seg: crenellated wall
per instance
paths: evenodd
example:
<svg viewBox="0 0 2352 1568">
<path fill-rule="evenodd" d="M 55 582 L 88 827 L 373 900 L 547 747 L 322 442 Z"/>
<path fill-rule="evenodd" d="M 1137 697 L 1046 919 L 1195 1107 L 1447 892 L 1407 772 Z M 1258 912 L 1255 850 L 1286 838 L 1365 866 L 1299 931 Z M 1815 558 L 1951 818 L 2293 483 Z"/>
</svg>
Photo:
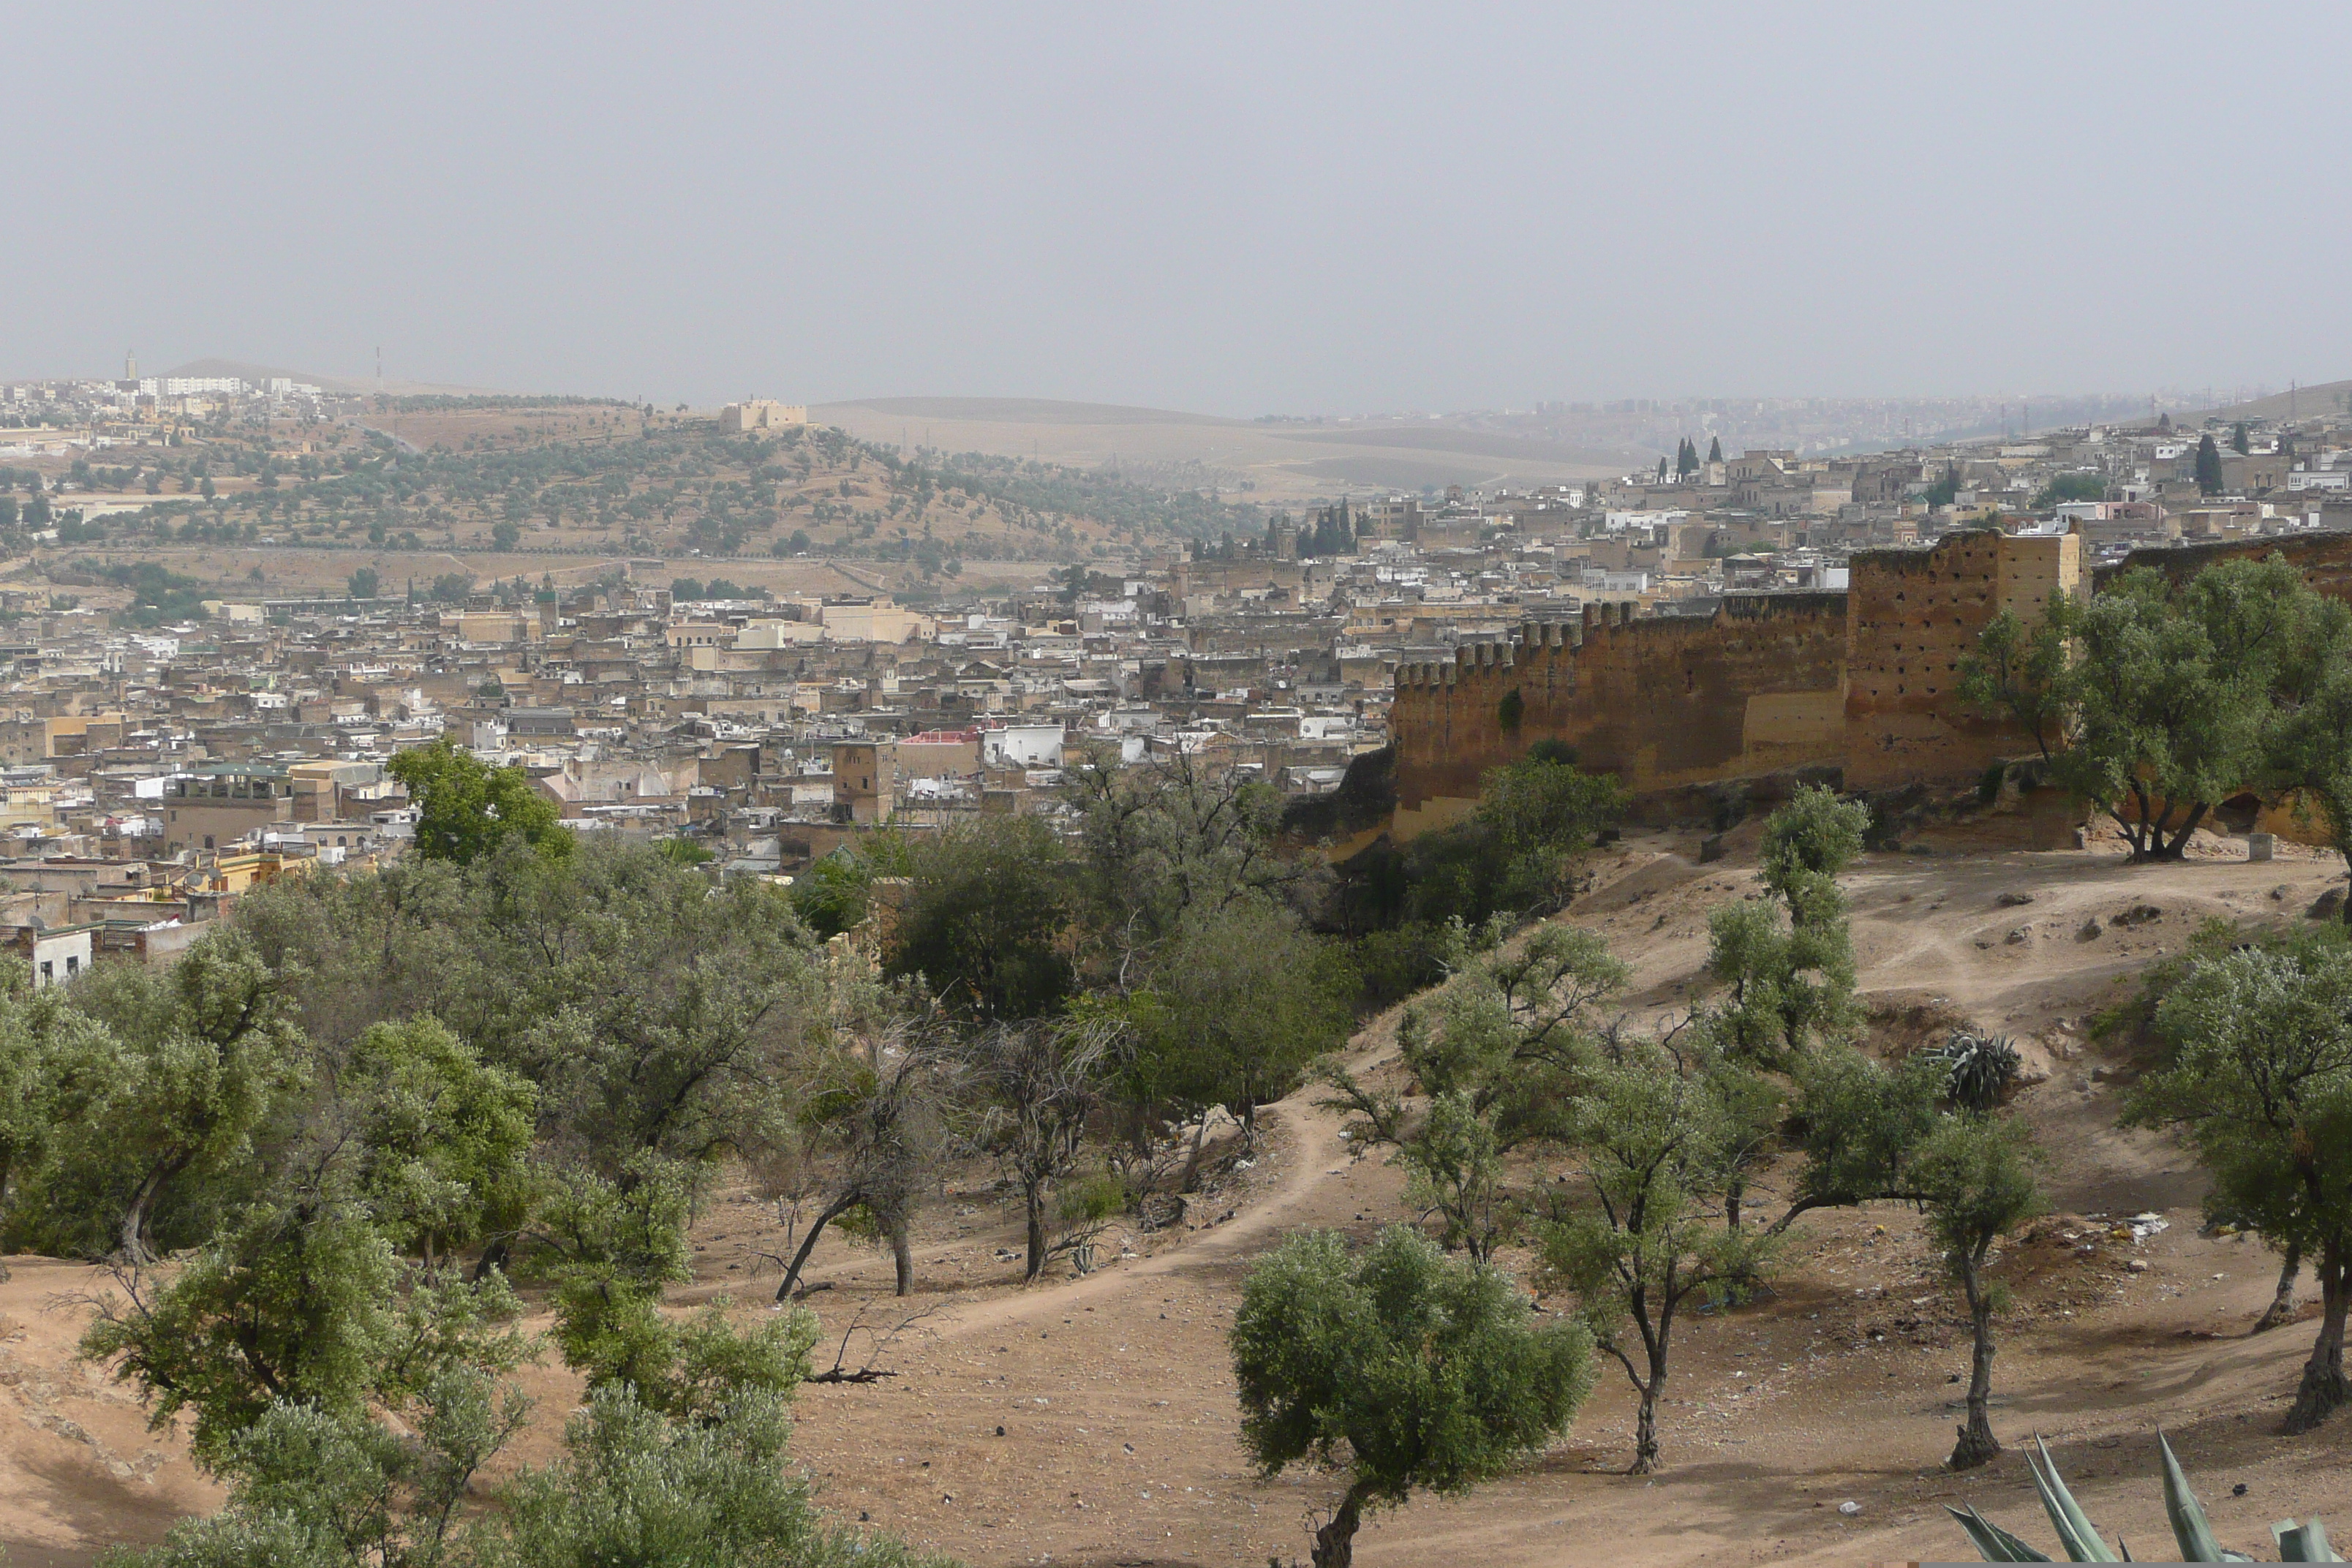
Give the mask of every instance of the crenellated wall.
<svg viewBox="0 0 2352 1568">
<path fill-rule="evenodd" d="M 1588 606 L 1580 622 L 1527 624 L 1513 643 L 1465 646 L 1452 661 L 1401 667 L 1392 716 L 1400 809 L 1420 813 L 1432 799 L 1475 799 L 1482 773 L 1515 760 L 1538 739 L 1558 739 L 1575 748 L 1582 766 L 1615 772 L 1637 795 L 1842 760 L 1847 599 L 1842 595 L 1746 595 L 1727 599 L 1714 617 L 1628 618 L 1625 606 Z M 1507 700 L 1517 694 L 1516 725 Z"/>
<path fill-rule="evenodd" d="M 1575 748 L 1581 766 L 1614 772 L 1636 796 L 1818 766 L 1843 769 L 1848 789 L 1973 779 L 1993 759 L 2032 749 L 2031 738 L 1966 712 L 1957 700 L 1958 662 L 1987 621 L 2006 605 L 2030 619 L 2055 589 L 2080 587 L 2080 542 L 2073 536 L 2009 536 L 1988 531 L 1952 535 L 1929 549 L 1865 552 L 1852 560 L 1851 593 L 1728 596 L 1713 617 L 1631 618 L 1626 605 L 1588 607 L 1580 623 L 1528 623 L 1511 642 L 1465 646 L 1451 661 L 1401 667 L 1391 717 L 1400 833 L 1436 824 L 1467 808 L 1486 771 L 1517 759 L 1538 739 L 1557 739 Z"/>
</svg>

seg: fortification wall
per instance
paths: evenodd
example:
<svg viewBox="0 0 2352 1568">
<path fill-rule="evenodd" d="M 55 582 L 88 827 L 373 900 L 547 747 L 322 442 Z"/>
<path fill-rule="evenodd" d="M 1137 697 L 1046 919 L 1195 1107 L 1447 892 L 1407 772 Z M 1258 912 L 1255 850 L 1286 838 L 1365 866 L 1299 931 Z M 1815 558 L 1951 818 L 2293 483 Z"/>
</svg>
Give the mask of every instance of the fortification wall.
<svg viewBox="0 0 2352 1568">
<path fill-rule="evenodd" d="M 2153 567 L 2180 584 L 2208 564 L 2229 559 L 2264 559 L 2275 552 L 2299 569 L 2317 592 L 2352 603 L 2352 531 L 2330 531 L 2278 537 L 2136 549 L 2120 563 L 2100 567 L 2096 574 L 2097 585 L 2104 587 L 2123 572 L 2140 566 Z"/>
<path fill-rule="evenodd" d="M 1400 825 L 1448 816 L 1439 802 L 1475 799 L 1482 773 L 1517 759 L 1537 739 L 1557 739 L 1576 749 L 1581 766 L 1615 773 L 1637 795 L 1808 766 L 1838 765 L 1844 745 L 1847 602 L 1845 595 L 1775 595 L 1728 597 L 1713 617 L 1630 618 L 1630 605 L 1588 606 L 1579 623 L 1528 623 L 1510 643 L 1466 646 L 1451 661 L 1400 668 L 1391 715 Z"/>
<path fill-rule="evenodd" d="M 2030 624 L 2041 618 L 2053 592 L 2082 590 L 2080 539 L 2074 535 L 2011 536 L 1988 530 L 1952 534 L 1930 548 L 1859 552 L 1850 562 L 1852 599 L 1844 743 L 1845 785 L 1850 791 L 1894 787 L 1916 782 L 1946 783 L 1972 778 L 1996 759 L 2034 750 L 2033 738 L 2011 724 L 1971 710 L 1958 699 L 1960 660 L 1976 648 L 1979 635 L 2003 607 Z"/>
<path fill-rule="evenodd" d="M 2043 612 L 2053 592 L 2083 588 L 2081 542 L 2074 535 L 2018 537 L 1984 530 L 1951 536 L 1930 548 L 1864 552 L 1852 559 L 1851 595 L 1757 595 L 1728 597 L 1713 618 L 1631 619 L 1630 605 L 1589 606 L 1579 623 L 1528 623 L 1511 642 L 1465 646 L 1451 661 L 1402 667 L 1391 721 L 1396 751 L 1396 830 L 1402 837 L 1455 817 L 1477 795 L 1480 775 L 1548 738 L 1573 746 L 1582 766 L 1615 773 L 1637 796 L 1807 768 L 1843 768 L 1844 787 L 1855 790 L 1972 780 L 1993 760 L 2033 750 L 2033 739 L 2008 723 L 1969 711 L 1958 700 L 1959 664 L 1986 624 L 2005 606 L 2031 623 Z M 2341 550 L 2343 592 L 2352 598 L 2352 535 Z"/>
</svg>

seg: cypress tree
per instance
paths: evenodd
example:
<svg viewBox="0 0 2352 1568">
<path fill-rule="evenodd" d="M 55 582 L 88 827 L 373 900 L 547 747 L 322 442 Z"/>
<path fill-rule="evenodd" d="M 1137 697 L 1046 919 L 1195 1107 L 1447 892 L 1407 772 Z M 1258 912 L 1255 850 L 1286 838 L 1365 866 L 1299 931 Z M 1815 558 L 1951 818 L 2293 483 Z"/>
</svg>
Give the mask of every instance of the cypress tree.
<svg viewBox="0 0 2352 1568">
<path fill-rule="evenodd" d="M 1706 461 L 1711 464 L 1725 461 L 1719 437 L 1712 437 L 1709 451 Z"/>
<path fill-rule="evenodd" d="M 2221 489 L 2223 483 L 2222 468 L 2218 447 L 2210 431 L 2201 437 L 2194 462 L 2194 476 L 2200 491 L 2207 495 L 2216 494 Z"/>
</svg>

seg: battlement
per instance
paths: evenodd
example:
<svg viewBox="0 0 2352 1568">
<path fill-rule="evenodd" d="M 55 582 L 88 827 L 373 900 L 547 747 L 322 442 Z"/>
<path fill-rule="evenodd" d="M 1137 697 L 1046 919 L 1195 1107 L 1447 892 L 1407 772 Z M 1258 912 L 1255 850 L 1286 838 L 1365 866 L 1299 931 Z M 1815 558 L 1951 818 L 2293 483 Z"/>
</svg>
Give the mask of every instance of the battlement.
<svg viewBox="0 0 2352 1568">
<path fill-rule="evenodd" d="M 1991 758 L 2031 748 L 2032 742 L 1957 701 L 1958 660 L 2002 606 L 2035 615 L 2055 589 L 2080 587 L 2080 542 L 2072 535 L 2011 536 L 1987 530 L 1953 535 L 1929 547 L 1864 552 L 1853 558 L 1850 592 L 1727 595 L 1711 616 L 1633 617 L 1631 604 L 1590 605 L 1577 621 L 1526 621 L 1510 638 L 1464 645 L 1452 658 L 1400 666 L 1391 716 L 1400 808 L 1415 815 L 1431 800 L 1475 800 L 1483 773 L 1515 760 L 1539 738 L 1570 745 L 1582 766 L 1615 773 L 1637 796 L 1800 769 L 1843 770 L 1849 788 L 1974 776 Z"/>
</svg>

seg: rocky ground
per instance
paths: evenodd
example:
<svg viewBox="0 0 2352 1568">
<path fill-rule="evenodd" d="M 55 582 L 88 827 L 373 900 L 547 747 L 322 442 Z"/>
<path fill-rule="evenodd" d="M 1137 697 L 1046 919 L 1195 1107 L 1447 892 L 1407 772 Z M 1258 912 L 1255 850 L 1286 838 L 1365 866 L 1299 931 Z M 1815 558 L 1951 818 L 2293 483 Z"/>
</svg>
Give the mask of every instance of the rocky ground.
<svg viewBox="0 0 2352 1568">
<path fill-rule="evenodd" d="M 2141 1549 L 2168 1547 L 2153 1433 L 2169 1433 L 2228 1545 L 2270 1556 L 2269 1521 L 2319 1511 L 2352 1528 L 2352 1416 L 2297 1440 L 2276 1434 L 2312 1328 L 2246 1334 L 2273 1289 L 2278 1260 L 2245 1237 L 2200 1235 L 2196 1170 L 2159 1136 L 2116 1127 L 2118 1096 L 2135 1066 L 2088 1023 L 2205 920 L 2294 921 L 2342 879 L 2341 862 L 2282 847 L 2279 861 L 2248 865 L 2239 843 L 2203 839 L 2187 864 L 2131 868 L 2107 837 L 2068 854 L 1876 854 L 1847 876 L 1864 986 L 1883 1038 L 1927 1037 L 1959 1018 L 2017 1037 L 2032 1082 L 2017 1102 L 2052 1152 L 2054 1214 L 2006 1249 L 1995 1271 L 2013 1296 L 2002 1321 L 1994 1422 L 2012 1453 L 1967 1478 L 1944 1474 L 1967 1358 L 1965 1321 L 1910 1213 L 1895 1206 L 1802 1217 L 1762 1300 L 1686 1323 L 1664 1415 L 1664 1473 L 1628 1479 L 1633 1399 L 1623 1376 L 1609 1373 L 1566 1440 L 1526 1471 L 1473 1492 L 1378 1515 L 1358 1543 L 1372 1568 L 1475 1553 L 1483 1564 L 1870 1560 L 1966 1555 L 1940 1505 L 1968 1500 L 2031 1539 L 2047 1535 L 2014 1446 L 2041 1432 L 2095 1519 Z M 981 1170 L 961 1173 L 926 1214 L 912 1300 L 888 1298 L 887 1257 L 828 1237 L 809 1275 L 827 1335 L 820 1363 L 887 1368 L 895 1377 L 806 1390 L 797 1446 L 831 1509 L 975 1563 L 1250 1563 L 1303 1555 L 1310 1520 L 1337 1495 L 1328 1476 L 1253 1477 L 1243 1460 L 1223 1338 L 1248 1262 L 1290 1228 L 1327 1226 L 1363 1237 L 1402 1215 L 1400 1174 L 1376 1158 L 1354 1160 L 1311 1090 L 1271 1110 L 1254 1153 L 1229 1144 L 1212 1191 L 1158 1233 L 1110 1232 L 1097 1272 L 1020 1287 L 1016 1213 Z M 101 1542 L 143 1540 L 214 1496 L 172 1434 L 144 1433 L 135 1404 L 69 1354 L 100 1277 L 65 1263 L 19 1258 L 1 1297 L 0 1450 L 0 1531 L 20 1563 L 77 1563 Z M 1705 866 L 1691 835 L 1632 834 L 1570 917 L 1600 931 L 1635 969 L 1629 1008 L 1664 1013 L 1695 994 L 1709 908 L 1753 889 L 1753 828 Z M 730 1292 L 745 1312 L 767 1310 L 783 1237 L 774 1205 L 740 1192 L 715 1203 L 698 1227 L 698 1297 Z M 578 1389 L 544 1366 L 527 1377 L 544 1415 L 518 1458 L 543 1457 Z M 1352 1048 L 1366 1068 L 1393 1055 L 1394 1015 L 1369 1026 Z"/>
</svg>

